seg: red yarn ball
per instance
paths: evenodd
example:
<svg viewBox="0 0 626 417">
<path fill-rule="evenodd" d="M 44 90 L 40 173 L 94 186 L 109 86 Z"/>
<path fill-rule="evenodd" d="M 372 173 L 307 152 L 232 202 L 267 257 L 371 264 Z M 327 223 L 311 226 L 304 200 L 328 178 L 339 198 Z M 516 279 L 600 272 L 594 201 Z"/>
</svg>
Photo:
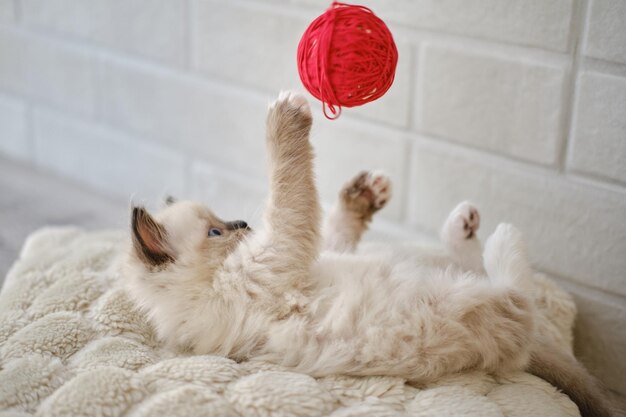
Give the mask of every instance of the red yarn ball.
<svg viewBox="0 0 626 417">
<path fill-rule="evenodd" d="M 339 117 L 342 107 L 352 107 L 362 105 L 375 100 L 384 95 L 393 83 L 398 56 L 397 49 L 390 31 L 383 21 L 368 8 L 361 6 L 333 2 L 327 11 L 312 22 L 303 35 L 298 46 L 298 69 L 301 81 L 309 92 L 323 103 L 323 111 L 327 118 L 332 119 Z M 332 115 L 327 114 L 327 108 Z"/>
</svg>

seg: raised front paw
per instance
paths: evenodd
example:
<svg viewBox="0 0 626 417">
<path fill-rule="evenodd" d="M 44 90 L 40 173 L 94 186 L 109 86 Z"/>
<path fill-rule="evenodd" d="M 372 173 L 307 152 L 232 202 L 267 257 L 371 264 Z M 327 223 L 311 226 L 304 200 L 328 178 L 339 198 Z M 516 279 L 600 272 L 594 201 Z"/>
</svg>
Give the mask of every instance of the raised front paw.
<svg viewBox="0 0 626 417">
<path fill-rule="evenodd" d="M 270 111 L 277 109 L 283 112 L 293 110 L 303 113 L 304 116 L 311 118 L 311 110 L 308 101 L 304 95 L 298 92 L 286 90 L 288 91 L 280 91 L 278 98 L 274 102 L 270 104 Z"/>
<path fill-rule="evenodd" d="M 340 194 L 341 201 L 346 209 L 358 213 L 364 217 L 368 217 L 385 206 L 391 197 L 392 186 L 390 178 L 381 171 L 363 171 L 347 183 L 343 188 Z"/>
<path fill-rule="evenodd" d="M 308 101 L 302 94 L 291 91 L 283 91 L 275 101 L 269 105 L 267 120 L 268 139 L 287 140 L 294 137 L 307 137 L 312 123 L 312 116 L 310 107 Z"/>
<path fill-rule="evenodd" d="M 444 239 L 447 239 L 452 242 L 456 242 L 471 239 L 475 236 L 480 224 L 480 216 L 478 210 L 470 203 L 466 201 L 461 203 L 451 212 L 443 226 L 442 234 Z"/>
</svg>

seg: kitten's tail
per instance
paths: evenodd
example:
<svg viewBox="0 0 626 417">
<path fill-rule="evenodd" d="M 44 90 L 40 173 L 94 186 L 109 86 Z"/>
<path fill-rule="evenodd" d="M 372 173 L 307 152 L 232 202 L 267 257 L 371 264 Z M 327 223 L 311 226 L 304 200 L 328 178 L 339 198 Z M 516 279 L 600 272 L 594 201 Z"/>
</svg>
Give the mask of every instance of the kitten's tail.
<svg viewBox="0 0 626 417">
<path fill-rule="evenodd" d="M 558 388 L 569 397 L 578 407 L 582 417 L 611 417 L 613 414 L 599 382 L 570 354 L 559 349 L 551 343 L 543 342 L 531 355 L 531 359 L 527 371 L 545 380 Z"/>
</svg>

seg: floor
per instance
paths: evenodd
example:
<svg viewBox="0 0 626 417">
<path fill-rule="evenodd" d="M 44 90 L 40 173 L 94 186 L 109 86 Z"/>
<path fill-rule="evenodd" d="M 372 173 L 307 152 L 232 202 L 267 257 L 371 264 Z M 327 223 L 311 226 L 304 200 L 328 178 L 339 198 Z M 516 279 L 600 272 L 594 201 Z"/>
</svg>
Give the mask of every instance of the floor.
<svg viewBox="0 0 626 417">
<path fill-rule="evenodd" d="M 33 231 L 47 225 L 75 225 L 88 229 L 125 227 L 128 220 L 128 204 L 99 194 L 84 187 L 47 173 L 35 171 L 32 167 L 6 159 L 0 158 L 0 286 L 4 279 L 6 273 L 17 257 L 25 238 Z"/>
</svg>

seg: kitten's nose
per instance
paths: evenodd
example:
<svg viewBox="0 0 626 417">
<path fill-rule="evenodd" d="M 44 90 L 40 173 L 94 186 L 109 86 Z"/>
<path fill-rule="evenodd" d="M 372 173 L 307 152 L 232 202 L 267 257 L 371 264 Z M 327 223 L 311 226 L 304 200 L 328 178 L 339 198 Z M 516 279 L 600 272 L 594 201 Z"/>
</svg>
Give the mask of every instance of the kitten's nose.
<svg viewBox="0 0 626 417">
<path fill-rule="evenodd" d="M 246 222 L 241 220 L 236 220 L 238 221 L 233 221 L 228 223 L 228 227 L 230 230 L 245 229 L 248 227 L 248 226 Z"/>
</svg>

